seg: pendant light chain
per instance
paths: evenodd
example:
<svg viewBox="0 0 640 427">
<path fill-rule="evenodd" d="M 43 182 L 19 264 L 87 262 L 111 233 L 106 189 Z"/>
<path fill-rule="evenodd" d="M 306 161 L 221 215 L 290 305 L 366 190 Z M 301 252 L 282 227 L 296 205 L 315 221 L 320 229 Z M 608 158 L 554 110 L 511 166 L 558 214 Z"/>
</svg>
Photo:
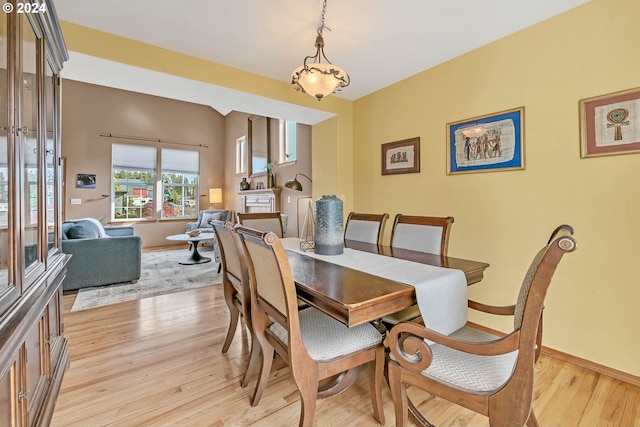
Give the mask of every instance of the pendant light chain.
<svg viewBox="0 0 640 427">
<path fill-rule="evenodd" d="M 323 30 L 325 27 L 325 14 L 326 10 L 327 0 L 324 0 L 323 3 L 321 15 L 321 20 L 320 25 L 317 31 L 318 36 L 322 36 Z"/>
</svg>

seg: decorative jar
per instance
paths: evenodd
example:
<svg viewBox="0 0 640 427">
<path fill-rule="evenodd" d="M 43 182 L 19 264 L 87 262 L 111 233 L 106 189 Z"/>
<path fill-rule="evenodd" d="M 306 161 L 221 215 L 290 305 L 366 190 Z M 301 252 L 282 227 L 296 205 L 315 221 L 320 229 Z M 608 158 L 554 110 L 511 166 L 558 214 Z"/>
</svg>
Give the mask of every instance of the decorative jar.
<svg viewBox="0 0 640 427">
<path fill-rule="evenodd" d="M 314 249 L 316 254 L 327 255 L 337 255 L 343 253 L 344 236 L 343 215 L 343 201 L 334 195 L 324 195 L 315 202 L 315 232 L 314 239 L 315 247 Z"/>
<path fill-rule="evenodd" d="M 243 177 L 242 181 L 240 183 L 240 190 L 242 191 L 247 190 L 250 188 L 250 184 L 247 180 L 246 177 Z"/>
</svg>

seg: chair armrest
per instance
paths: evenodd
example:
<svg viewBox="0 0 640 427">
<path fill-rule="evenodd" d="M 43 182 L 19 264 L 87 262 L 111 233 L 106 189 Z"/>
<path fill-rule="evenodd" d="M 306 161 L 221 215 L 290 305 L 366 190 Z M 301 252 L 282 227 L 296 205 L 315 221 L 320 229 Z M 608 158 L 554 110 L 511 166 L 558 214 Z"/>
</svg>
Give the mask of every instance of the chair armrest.
<svg viewBox="0 0 640 427">
<path fill-rule="evenodd" d="M 476 310 L 491 314 L 502 315 L 514 315 L 515 311 L 515 305 L 505 306 L 494 306 L 488 305 L 470 300 L 468 300 L 468 307 Z"/>
<path fill-rule="evenodd" d="M 413 322 L 404 322 L 396 325 L 389 331 L 387 338 L 387 344 L 391 352 L 392 357 L 403 367 L 420 372 L 427 368 L 431 364 L 432 352 L 429 343 L 424 340 L 464 352 L 478 355 L 493 356 L 508 353 L 517 349 L 519 340 L 520 332 L 515 331 L 504 337 L 492 341 L 474 342 L 456 339 L 439 333 Z"/>
<path fill-rule="evenodd" d="M 106 234 L 112 237 L 121 236 L 132 236 L 134 235 L 134 231 L 133 226 L 105 226 L 103 227 L 104 229 Z"/>
<path fill-rule="evenodd" d="M 186 225 L 186 232 L 188 232 L 196 230 L 198 225 L 198 224 L 197 220 L 196 222 L 188 222 Z"/>
</svg>

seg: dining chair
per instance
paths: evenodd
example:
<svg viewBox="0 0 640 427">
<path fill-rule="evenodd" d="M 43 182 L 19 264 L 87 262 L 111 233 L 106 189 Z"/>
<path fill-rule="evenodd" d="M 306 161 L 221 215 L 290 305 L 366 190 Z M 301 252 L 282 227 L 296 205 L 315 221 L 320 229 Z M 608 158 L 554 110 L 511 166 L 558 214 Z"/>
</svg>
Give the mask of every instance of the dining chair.
<svg viewBox="0 0 640 427">
<path fill-rule="evenodd" d="M 312 426 L 317 399 L 330 396 L 344 390 L 354 381 L 359 367 L 370 362 L 370 389 L 374 419 L 384 425 L 384 414 L 382 404 L 382 382 L 384 374 L 385 352 L 381 334 L 371 325 L 367 323 L 350 328 L 313 307 L 298 311 L 295 285 L 286 252 L 277 236 L 273 232 L 266 233 L 241 226 L 235 226 L 233 235 L 240 254 L 240 258 L 248 267 L 250 281 L 253 330 L 260 347 L 260 372 L 251 402 L 251 406 L 257 406 L 268 382 L 274 354 L 278 354 L 290 367 L 292 375 L 301 396 L 301 407 L 300 426 Z M 321 388 L 320 384 L 335 377 L 335 381 Z"/>
<path fill-rule="evenodd" d="M 454 221 L 453 217 L 410 216 L 410 215 L 397 214 L 393 225 L 390 244 L 391 248 L 405 249 L 410 250 L 438 255 L 447 256 L 449 239 L 451 227 Z M 418 305 L 415 304 L 394 314 L 383 317 L 382 322 L 388 325 L 394 325 L 401 322 L 412 320 L 419 320 L 421 315 Z"/>
<path fill-rule="evenodd" d="M 267 232 L 270 231 L 274 233 L 280 238 L 284 237 L 284 234 L 281 213 L 279 212 L 257 212 L 253 213 L 237 213 L 238 223 L 246 227 L 261 231 Z"/>
<path fill-rule="evenodd" d="M 253 337 L 250 305 L 251 299 L 247 266 L 242 263 L 231 233 L 234 226 L 233 222 L 211 221 L 219 246 L 222 263 L 222 282 L 225 301 L 230 313 L 229 325 L 222 349 L 223 354 L 227 352 L 234 337 L 240 316 L 252 337 Z M 255 345 L 252 340 L 250 355 L 241 383 L 241 387 L 246 387 L 251 376 L 250 367 L 253 360 L 258 360 L 259 347 Z"/>
<path fill-rule="evenodd" d="M 370 214 L 350 212 L 348 216 L 345 228 L 344 239 L 376 244 L 381 244 L 381 241 L 385 223 L 389 216 L 388 213 L 378 214 Z"/>
<path fill-rule="evenodd" d="M 471 301 L 467 305 L 472 309 L 495 315 L 512 315 L 514 319 L 513 331 L 501 338 L 468 324 L 447 337 L 414 322 L 400 323 L 392 328 L 388 336 L 391 358 L 388 367 L 388 377 L 395 408 L 396 426 L 403 427 L 407 425 L 409 401 L 406 392 L 407 384 L 487 416 L 491 427 L 539 426 L 532 408 L 534 377 L 534 367 L 540 345 L 543 303 L 553 275 L 563 255 L 574 251 L 577 247 L 571 226 L 563 225 L 555 230 L 549 242 L 537 253 L 525 275 L 515 304 L 507 307 L 497 307 Z M 415 413 L 416 420 L 427 426 L 431 425 L 421 414 Z"/>
</svg>

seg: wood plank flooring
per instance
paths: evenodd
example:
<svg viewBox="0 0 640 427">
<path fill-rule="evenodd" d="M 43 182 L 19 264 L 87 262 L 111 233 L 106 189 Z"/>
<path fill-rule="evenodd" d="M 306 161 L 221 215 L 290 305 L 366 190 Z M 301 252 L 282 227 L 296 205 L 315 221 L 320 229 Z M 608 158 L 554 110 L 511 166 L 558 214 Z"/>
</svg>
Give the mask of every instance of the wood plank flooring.
<svg viewBox="0 0 640 427">
<path fill-rule="evenodd" d="M 71 313 L 74 294 L 65 295 L 65 333 L 70 345 L 71 365 L 65 374 L 52 422 L 52 427 L 143 426 L 297 426 L 300 412 L 299 396 L 285 364 L 276 364 L 262 401 L 254 409 L 248 404 L 254 381 L 244 390 L 238 385 L 248 356 L 248 339 L 246 328 L 240 328 L 227 355 L 221 355 L 221 346 L 226 332 L 228 313 L 220 285 Z M 543 354 L 537 365 L 534 407 L 541 426 L 640 427 L 640 388 Z M 314 425 L 347 427 L 378 426 L 372 416 L 368 385 L 368 370 L 364 369 L 355 384 L 339 396 L 318 401 Z M 423 394 L 413 398 L 427 418 L 437 426 L 489 426 L 486 418 L 437 398 Z M 396 425 L 389 391 L 384 389 L 386 426 Z"/>
</svg>

